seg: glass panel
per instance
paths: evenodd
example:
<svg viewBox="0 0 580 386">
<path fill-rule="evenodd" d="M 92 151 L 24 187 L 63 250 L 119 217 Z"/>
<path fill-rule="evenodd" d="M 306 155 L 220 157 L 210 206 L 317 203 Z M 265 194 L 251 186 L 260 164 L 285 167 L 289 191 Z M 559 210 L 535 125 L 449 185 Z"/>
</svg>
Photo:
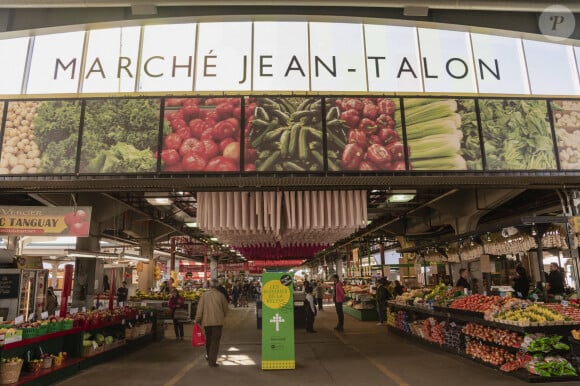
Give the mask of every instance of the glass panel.
<svg viewBox="0 0 580 386">
<path fill-rule="evenodd" d="M 545 100 L 486 99 L 480 99 L 479 104 L 486 161 L 488 170 L 548 170 L 556 168 L 552 136 L 547 114 L 547 104 Z"/>
<path fill-rule="evenodd" d="M 253 90 L 274 90 L 309 91 L 308 34 L 308 24 L 304 22 L 254 22 L 254 65 Z"/>
<path fill-rule="evenodd" d="M 469 39 L 469 34 L 465 32 L 438 30 L 419 28 L 419 39 L 423 64 L 423 71 L 425 87 L 425 92 L 476 92 L 475 77 L 475 73 L 473 68 L 472 55 Z"/>
<path fill-rule="evenodd" d="M 524 44 L 528 73 L 531 85 L 531 90 L 533 94 L 555 95 L 576 95 L 580 94 L 580 86 L 578 76 L 578 72 L 574 60 L 574 53 L 572 46 L 568 46 L 554 43 L 524 40 Z"/>
<path fill-rule="evenodd" d="M 326 121 L 327 132 L 328 166 L 328 171 L 344 171 L 348 170 L 357 171 L 406 170 L 403 140 L 398 99 L 382 98 L 329 98 Z"/>
<path fill-rule="evenodd" d="M 223 23 L 200 23 L 197 51 L 200 55 L 197 57 L 195 91 L 208 91 L 251 90 L 251 84 L 252 26 L 252 22 L 227 22 Z"/>
<path fill-rule="evenodd" d="M 365 71 L 366 67 L 364 50 L 363 31 L 361 24 L 340 23 L 326 23 L 310 22 L 310 29 L 311 91 L 367 91 Z"/>
<path fill-rule="evenodd" d="M 0 40 L 0 52 L 5 53 L 9 53 L 9 55 L 2 55 L 2 59 L 0 61 L 0 94 L 20 94 L 21 92 L 26 64 L 29 41 L 28 37 L 24 38 L 20 38 Z"/>
<path fill-rule="evenodd" d="M 78 87 L 83 50 L 85 31 L 35 36 L 34 45 L 27 89 L 27 94 L 43 94 L 78 93 Z"/>
<path fill-rule="evenodd" d="M 400 92 L 423 92 L 421 66 L 416 28 L 412 27 L 387 26 L 379 25 L 365 25 L 365 39 L 367 62 L 367 70 L 369 82 L 369 91 Z"/>
<path fill-rule="evenodd" d="M 561 169 L 568 170 L 580 170 L 580 101 L 576 100 L 558 100 L 551 103 L 557 141 Z"/>
<path fill-rule="evenodd" d="M 83 83 L 83 92 L 87 93 L 106 92 L 134 92 L 136 80 L 141 27 L 122 27 L 110 29 L 94 30 L 90 31 L 86 57 L 85 73 Z"/>
<path fill-rule="evenodd" d="M 157 161 L 154 155 L 158 148 L 159 128 L 159 117 L 160 101 L 156 99 L 98 99 L 86 101 L 81 153 L 80 173 L 125 173 L 152 172 L 156 171 Z"/>
<path fill-rule="evenodd" d="M 165 112 L 163 146 L 161 154 L 163 172 L 186 172 L 190 173 L 203 172 L 240 172 L 240 136 L 241 98 L 167 98 L 165 102 Z"/>
<path fill-rule="evenodd" d="M 246 98 L 246 115 L 248 123 L 246 134 L 248 140 L 245 151 L 246 161 L 246 171 L 285 171 L 294 172 L 323 171 L 322 98 L 314 98 L 294 97 L 290 98 L 264 97 Z"/>
<path fill-rule="evenodd" d="M 76 162 L 81 105 L 80 101 L 66 101 L 13 101 L 9 102 L 3 142 L 2 155 L 0 166 L 5 174 L 59 174 L 74 173 Z"/>
<path fill-rule="evenodd" d="M 469 99 L 405 98 L 403 102 L 405 107 L 405 123 L 410 166 L 414 170 L 482 170 L 482 163 L 480 141 L 475 108 L 475 100 Z"/>
</svg>

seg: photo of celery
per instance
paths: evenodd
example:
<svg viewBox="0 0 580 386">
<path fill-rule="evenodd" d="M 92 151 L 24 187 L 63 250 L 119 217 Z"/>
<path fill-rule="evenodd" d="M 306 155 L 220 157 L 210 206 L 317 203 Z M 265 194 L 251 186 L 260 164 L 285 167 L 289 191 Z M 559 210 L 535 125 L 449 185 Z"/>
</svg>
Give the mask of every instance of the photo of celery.
<svg viewBox="0 0 580 386">
<path fill-rule="evenodd" d="M 410 166 L 411 170 L 482 170 L 482 159 L 474 100 L 470 99 L 405 98 L 403 102 L 405 111 L 405 124 Z"/>
</svg>

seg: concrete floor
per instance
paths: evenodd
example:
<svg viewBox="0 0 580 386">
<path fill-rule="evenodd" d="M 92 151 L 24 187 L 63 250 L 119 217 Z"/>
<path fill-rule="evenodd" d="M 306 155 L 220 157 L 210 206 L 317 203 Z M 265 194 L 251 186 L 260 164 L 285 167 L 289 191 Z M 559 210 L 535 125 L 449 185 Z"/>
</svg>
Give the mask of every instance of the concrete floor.
<svg viewBox="0 0 580 386">
<path fill-rule="evenodd" d="M 173 327 L 167 329 L 165 339 L 151 344 L 122 358 L 93 367 L 57 384 L 61 386 L 100 386 L 105 385 L 140 386 L 145 385 L 168 386 L 183 386 L 200 383 L 205 386 L 241 385 L 274 385 L 279 386 L 310 385 L 323 386 L 338 385 L 350 386 L 375 385 L 394 386 L 413 385 L 480 386 L 525 385 L 523 381 L 456 356 L 405 339 L 388 332 L 386 326 L 377 326 L 375 322 L 360 322 L 345 314 L 345 332 L 339 334 L 332 330 L 337 318 L 332 305 L 326 305 L 324 312 L 319 312 L 315 325 L 316 334 L 307 334 L 302 330 L 296 330 L 296 370 L 262 371 L 260 367 L 261 356 L 260 331 L 256 329 L 255 310 L 251 304 L 249 308 L 232 308 L 228 316 L 220 349 L 220 368 L 209 368 L 203 357 L 204 348 L 192 348 L 189 342 L 192 325 L 186 325 L 186 339 L 182 342 L 173 340 Z M 570 382 L 557 385 L 579 385 Z"/>
</svg>

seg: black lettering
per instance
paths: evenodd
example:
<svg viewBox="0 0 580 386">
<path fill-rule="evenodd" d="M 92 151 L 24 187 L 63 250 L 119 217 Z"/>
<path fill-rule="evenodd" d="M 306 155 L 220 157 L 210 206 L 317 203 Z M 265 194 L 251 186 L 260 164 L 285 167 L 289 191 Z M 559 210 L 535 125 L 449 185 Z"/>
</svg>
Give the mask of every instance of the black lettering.
<svg viewBox="0 0 580 386">
<path fill-rule="evenodd" d="M 286 71 L 284 76 L 286 77 L 288 76 L 290 71 L 294 71 L 296 70 L 300 71 L 301 75 L 304 77 L 306 76 L 296 56 L 294 55 L 291 60 Z M 296 64 L 295 65 L 295 66 L 292 65 Z"/>
<path fill-rule="evenodd" d="M 264 59 L 270 59 L 273 57 L 270 55 L 263 55 L 261 56 L 260 57 L 260 76 L 268 77 L 272 77 L 273 75 L 272 73 L 268 74 L 264 73 L 264 69 L 269 67 L 270 69 L 272 66 L 273 65 L 264 63 Z"/>
<path fill-rule="evenodd" d="M 67 71 L 68 68 L 72 66 L 72 70 L 71 74 L 70 79 L 74 79 L 74 77 L 76 69 L 76 65 L 77 59 L 75 58 L 70 61 L 65 67 L 64 63 L 59 58 L 56 59 L 54 74 L 54 78 L 52 79 L 57 80 L 58 76 L 59 67 L 63 69 L 63 71 Z"/>
<path fill-rule="evenodd" d="M 107 78 L 106 77 L 106 76 L 99 58 L 97 56 L 93 62 L 89 70 L 86 75 L 85 79 L 88 79 L 89 77 L 93 72 L 100 73 L 103 79 Z"/>
<path fill-rule="evenodd" d="M 557 25 L 563 23 L 565 19 L 564 16 L 558 15 L 554 15 L 556 16 L 550 16 L 548 20 L 553 21 L 552 26 L 552 31 L 556 31 L 557 27 Z"/>
<path fill-rule="evenodd" d="M 177 67 L 178 68 L 187 68 L 188 74 L 187 76 L 190 77 L 192 76 L 192 56 L 188 56 L 188 63 L 186 64 L 178 65 L 176 56 L 173 56 L 172 71 L 172 77 L 175 77 Z"/>
<path fill-rule="evenodd" d="M 379 60 L 384 60 L 387 58 L 385 57 L 381 57 L 369 56 L 368 59 L 370 60 L 374 60 L 375 64 L 375 68 L 376 78 L 379 78 L 380 76 L 379 64 Z"/>
<path fill-rule="evenodd" d="M 452 77 L 456 79 L 462 79 L 466 77 L 468 73 L 468 68 L 467 63 L 463 60 L 459 58 L 452 58 L 447 61 L 446 66 L 446 70 L 448 74 Z M 451 72 L 451 65 L 453 62 L 457 62 L 462 64 L 463 66 L 463 73 L 459 75 L 457 75 Z"/>
<path fill-rule="evenodd" d="M 119 57 L 117 71 L 117 78 L 121 78 L 121 70 L 125 70 L 127 74 L 128 74 L 130 78 L 134 78 L 129 68 L 131 64 L 131 59 L 128 57 Z"/>
<path fill-rule="evenodd" d="M 334 77 L 336 77 L 336 56 L 332 56 L 332 69 L 325 64 L 318 56 L 315 56 L 315 76 L 318 77 L 319 75 L 319 64 L 320 64 Z"/>
<path fill-rule="evenodd" d="M 429 75 L 427 63 L 427 58 L 425 57 L 423 57 L 423 61 L 424 69 L 425 78 L 438 78 L 438 76 L 436 75 Z"/>
<path fill-rule="evenodd" d="M 480 76 L 483 81 L 484 77 L 484 73 L 483 69 L 484 67 L 498 80 L 500 80 L 500 77 L 499 64 L 497 59 L 494 59 L 495 69 L 495 73 L 483 60 L 479 59 L 478 60 L 480 72 Z"/>
<path fill-rule="evenodd" d="M 403 57 L 397 76 L 397 78 L 400 78 L 402 73 L 405 72 L 410 72 L 414 78 L 418 78 L 415 72 L 407 58 L 408 57 Z"/>
<path fill-rule="evenodd" d="M 214 68 L 218 67 L 214 64 L 210 64 L 209 61 L 209 59 L 215 59 L 218 57 L 214 55 L 207 55 L 209 56 L 204 56 L 204 76 L 209 77 L 214 77 L 218 76 L 214 73 L 212 74 L 208 73 L 208 69 L 210 68 Z"/>
<path fill-rule="evenodd" d="M 156 59 L 160 60 L 164 60 L 164 57 L 160 56 L 152 56 L 145 61 L 144 66 L 144 72 L 150 77 L 154 77 L 154 78 L 163 76 L 163 72 L 162 72 L 158 74 L 152 74 L 149 70 L 149 65 L 151 62 L 152 61 Z"/>
<path fill-rule="evenodd" d="M 239 81 L 239 84 L 241 84 L 245 83 L 247 76 L 246 78 L 247 68 L 247 55 L 244 55 L 243 60 L 243 76 L 242 80 Z"/>
</svg>

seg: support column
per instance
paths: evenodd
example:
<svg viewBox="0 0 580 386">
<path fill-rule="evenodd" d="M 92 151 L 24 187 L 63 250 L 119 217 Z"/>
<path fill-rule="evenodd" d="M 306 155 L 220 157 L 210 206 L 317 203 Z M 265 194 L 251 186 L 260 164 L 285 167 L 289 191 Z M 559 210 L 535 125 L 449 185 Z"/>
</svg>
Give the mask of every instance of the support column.
<svg viewBox="0 0 580 386">
<path fill-rule="evenodd" d="M 51 265 L 51 270 L 52 280 L 49 285 L 50 286 L 54 287 L 52 288 L 57 288 L 58 284 L 58 269 L 59 263 L 57 262 L 52 262 Z"/>
<path fill-rule="evenodd" d="M 74 283 L 72 301 L 72 307 L 85 307 L 90 310 L 93 305 L 94 294 L 99 293 L 102 287 L 103 269 L 103 260 L 92 258 L 75 258 Z M 98 237 L 89 237 L 83 238 L 79 237 L 77 240 L 76 249 L 79 251 L 89 251 L 96 252 L 100 250 L 99 241 Z"/>
<path fill-rule="evenodd" d="M 381 241 L 380 248 L 380 253 L 381 271 L 381 277 L 385 277 L 385 273 L 384 269 L 385 263 L 385 250 L 384 245 Z"/>
<path fill-rule="evenodd" d="M 541 235 L 544 232 L 538 232 L 538 236 L 536 236 L 537 250 L 537 263 L 539 270 L 540 278 L 542 286 L 544 301 L 547 301 L 548 297 L 546 285 L 546 278 L 543 263 L 543 250 L 542 239 Z"/>
<path fill-rule="evenodd" d="M 344 274 L 343 269 L 344 271 L 343 265 L 343 261 L 342 257 L 339 256 L 336 260 L 335 262 L 336 266 L 336 274 L 340 277 L 338 278 L 342 280 L 344 278 Z"/>
<path fill-rule="evenodd" d="M 154 254 L 154 241 L 150 239 L 146 240 L 142 240 L 139 244 L 140 248 L 141 256 L 148 259 L 149 262 L 143 264 L 143 271 L 139 274 L 139 278 L 138 289 L 146 293 L 148 293 L 150 289 L 154 287 L 154 273 L 155 269 Z"/>
<path fill-rule="evenodd" d="M 218 258 L 213 256 L 211 256 L 210 259 L 210 279 L 218 279 Z"/>
</svg>

